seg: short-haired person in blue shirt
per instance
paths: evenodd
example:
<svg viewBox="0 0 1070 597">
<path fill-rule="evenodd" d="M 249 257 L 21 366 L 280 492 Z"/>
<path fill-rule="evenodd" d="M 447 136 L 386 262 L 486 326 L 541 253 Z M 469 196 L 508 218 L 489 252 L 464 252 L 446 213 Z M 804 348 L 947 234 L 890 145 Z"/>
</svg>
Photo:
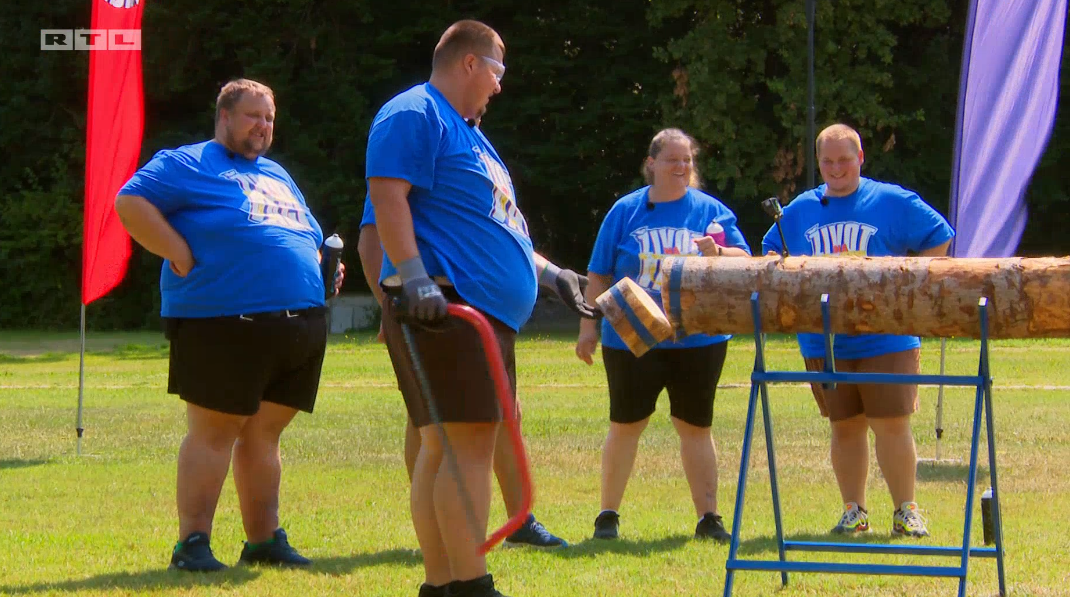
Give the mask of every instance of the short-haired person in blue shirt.
<svg viewBox="0 0 1070 597">
<path fill-rule="evenodd" d="M 327 340 L 325 286 L 320 264 L 323 233 L 294 181 L 282 166 L 264 156 L 272 144 L 275 113 L 274 94 L 267 86 L 244 78 L 228 82 L 218 93 L 214 139 L 159 152 L 119 190 L 114 207 L 132 238 L 149 251 L 163 258 L 160 284 L 163 316 L 170 345 L 168 391 L 186 401 L 188 430 L 179 450 L 177 469 L 177 505 L 180 539 L 172 553 L 171 568 L 189 571 L 213 571 L 225 568 L 209 547 L 217 501 L 233 457 L 235 483 L 247 539 L 239 563 L 305 567 L 311 563 L 290 545 L 278 517 L 281 465 L 278 439 L 298 411 L 313 412 Z M 337 293 L 342 281 L 341 267 L 331 292 Z"/>
<path fill-rule="evenodd" d="M 507 515 L 511 518 L 517 514 L 523 506 L 524 497 L 522 480 L 507 428 L 501 425 L 495 447 L 493 470 L 500 488 Z M 375 213 L 370 199 L 366 198 L 361 222 L 358 249 L 365 278 L 381 308 L 385 295 L 379 282 L 383 259 L 383 253 L 375 220 Z M 505 539 L 504 543 L 507 547 L 528 546 L 543 548 L 568 547 L 567 542 L 551 533 L 538 521 L 533 513 L 529 513 L 524 525 Z M 410 482 L 412 481 L 416 459 L 422 443 L 420 434 L 410 417 L 406 417 L 404 448 L 404 461 Z M 377 339 L 385 343 L 382 320 Z M 521 417 L 520 400 L 517 396 L 517 417 Z"/>
<path fill-rule="evenodd" d="M 480 338 L 468 323 L 447 319 L 448 302 L 465 303 L 483 313 L 494 328 L 515 396 L 515 335 L 532 313 L 540 284 L 556 289 L 566 303 L 593 318 L 591 307 L 583 302 L 580 275 L 561 269 L 534 253 L 525 218 L 519 210 L 509 172 L 489 141 L 474 124 L 500 89 L 505 47 L 499 34 L 483 23 L 467 20 L 452 24 L 435 47 L 430 80 L 405 91 L 388 101 L 374 117 L 367 147 L 366 172 L 380 240 L 385 253 L 380 279 L 389 300 L 383 300 L 383 333 L 406 405 L 422 440 L 413 475 L 410 510 L 424 562 L 425 580 L 419 591 L 420 596 L 492 597 L 500 595 L 478 549 L 485 537 L 489 512 L 492 462 L 501 416 Z M 415 348 L 427 375 L 439 419 L 433 421 L 415 379 L 397 318 L 400 314 L 414 324 Z M 456 480 L 443 456 L 443 444 L 433 424 L 441 423 L 463 476 Z M 456 487 L 462 483 L 471 496 L 472 511 L 468 511 Z M 394 308 L 394 298 L 402 299 L 402 313 Z M 474 518 L 481 528 L 470 529 L 469 518 Z"/>
<path fill-rule="evenodd" d="M 945 256 L 954 233 L 945 218 L 913 192 L 896 185 L 860 177 L 864 157 L 859 133 L 844 124 L 833 124 L 818 134 L 815 150 L 824 184 L 801 194 L 785 207 L 780 222 L 789 254 L 813 256 Z M 820 384 L 810 384 L 821 414 L 831 421 L 831 460 L 845 508 L 832 533 L 868 532 L 870 528 L 865 498 L 869 459 L 868 429 L 874 432 L 878 464 L 890 490 L 894 508 L 892 530 L 894 534 L 918 537 L 929 535 L 915 499 L 916 450 L 909 419 L 918 407 L 917 385 L 837 384 L 836 390 L 823 390 Z M 836 334 L 833 343 L 836 371 L 918 374 L 920 370 L 920 338 L 912 336 Z M 808 371 L 822 370 L 825 357 L 824 337 L 819 334 L 798 334 L 798 342 Z M 763 238 L 763 249 L 769 253 L 780 253 L 782 248 L 779 233 L 772 226 Z"/>
<path fill-rule="evenodd" d="M 602 466 L 601 511 L 595 521 L 594 538 L 617 539 L 619 531 L 619 509 L 635 461 L 639 438 L 656 409 L 656 402 L 663 389 L 668 390 L 671 420 L 680 438 L 682 462 L 698 519 L 695 538 L 730 541 L 717 507 L 718 468 L 716 451 L 711 433 L 714 400 L 730 337 L 696 334 L 664 341 L 637 359 L 605 319 L 601 324 L 604 363 L 608 382 L 610 426 L 603 453 Z M 587 295 L 589 302 L 626 276 L 632 279 L 661 304 L 659 287 L 662 259 L 672 255 L 702 254 L 714 258 L 750 257 L 750 249 L 738 227 L 734 213 L 719 200 L 699 190 L 699 176 L 694 160 L 698 147 L 693 138 L 677 128 L 661 130 L 652 141 L 642 170 L 648 185 L 624 196 L 613 205 L 599 229 L 589 264 Z M 598 325 L 595 321 L 582 320 L 575 354 L 590 366 L 599 339 Z"/>
</svg>

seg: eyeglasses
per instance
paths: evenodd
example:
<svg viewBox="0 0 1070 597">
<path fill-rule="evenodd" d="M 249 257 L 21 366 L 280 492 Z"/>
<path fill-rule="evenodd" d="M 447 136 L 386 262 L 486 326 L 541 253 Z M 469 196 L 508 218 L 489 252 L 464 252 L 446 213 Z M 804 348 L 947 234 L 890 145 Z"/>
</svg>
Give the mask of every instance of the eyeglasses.
<svg viewBox="0 0 1070 597">
<path fill-rule="evenodd" d="M 505 73 L 506 67 L 504 64 L 488 56 L 481 56 L 481 58 L 488 62 L 492 66 L 492 71 L 498 83 L 500 83 Z"/>
</svg>

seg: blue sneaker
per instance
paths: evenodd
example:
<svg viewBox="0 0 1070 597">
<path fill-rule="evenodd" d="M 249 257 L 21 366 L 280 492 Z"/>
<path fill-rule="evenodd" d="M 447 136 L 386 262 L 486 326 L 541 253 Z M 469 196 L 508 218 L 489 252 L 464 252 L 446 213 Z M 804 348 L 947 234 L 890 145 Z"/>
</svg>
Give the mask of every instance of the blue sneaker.
<svg viewBox="0 0 1070 597">
<path fill-rule="evenodd" d="M 245 565 L 255 564 L 270 565 L 282 567 L 306 567 L 311 565 L 312 561 L 302 556 L 289 544 L 287 536 L 283 529 L 279 528 L 273 534 L 273 538 L 261 544 L 255 546 L 245 542 L 238 562 Z"/>
<path fill-rule="evenodd" d="M 542 548 L 552 548 L 567 547 L 569 543 L 547 531 L 543 525 L 536 520 L 534 514 L 530 514 L 522 527 L 505 539 L 504 544 L 505 547 L 517 547 L 525 545 Z"/>
<path fill-rule="evenodd" d="M 212 572 L 222 570 L 227 567 L 215 558 L 210 546 L 209 534 L 202 532 L 196 532 L 191 534 L 184 540 L 178 543 L 174 548 L 169 569 L 193 572 Z"/>
</svg>

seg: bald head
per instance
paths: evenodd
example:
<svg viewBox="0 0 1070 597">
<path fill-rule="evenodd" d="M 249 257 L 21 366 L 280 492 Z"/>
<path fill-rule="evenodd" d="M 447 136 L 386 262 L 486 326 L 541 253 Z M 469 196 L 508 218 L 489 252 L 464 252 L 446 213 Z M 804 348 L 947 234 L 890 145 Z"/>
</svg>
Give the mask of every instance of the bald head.
<svg viewBox="0 0 1070 597">
<path fill-rule="evenodd" d="M 441 70 L 458 62 L 470 53 L 478 56 L 491 56 L 498 52 L 504 55 L 504 44 L 496 31 L 483 23 L 473 20 L 462 20 L 451 25 L 442 35 L 434 51 L 432 66 L 432 71 Z"/>
</svg>

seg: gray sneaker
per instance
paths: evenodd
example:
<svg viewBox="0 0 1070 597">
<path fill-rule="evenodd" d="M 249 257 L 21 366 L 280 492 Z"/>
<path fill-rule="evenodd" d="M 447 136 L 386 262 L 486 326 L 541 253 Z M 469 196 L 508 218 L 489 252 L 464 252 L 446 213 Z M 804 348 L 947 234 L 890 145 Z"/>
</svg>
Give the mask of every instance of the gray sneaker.
<svg viewBox="0 0 1070 597">
<path fill-rule="evenodd" d="M 619 514 L 615 512 L 601 512 L 595 520 L 595 525 L 594 538 L 599 539 L 617 539 L 619 536 Z"/>
</svg>

